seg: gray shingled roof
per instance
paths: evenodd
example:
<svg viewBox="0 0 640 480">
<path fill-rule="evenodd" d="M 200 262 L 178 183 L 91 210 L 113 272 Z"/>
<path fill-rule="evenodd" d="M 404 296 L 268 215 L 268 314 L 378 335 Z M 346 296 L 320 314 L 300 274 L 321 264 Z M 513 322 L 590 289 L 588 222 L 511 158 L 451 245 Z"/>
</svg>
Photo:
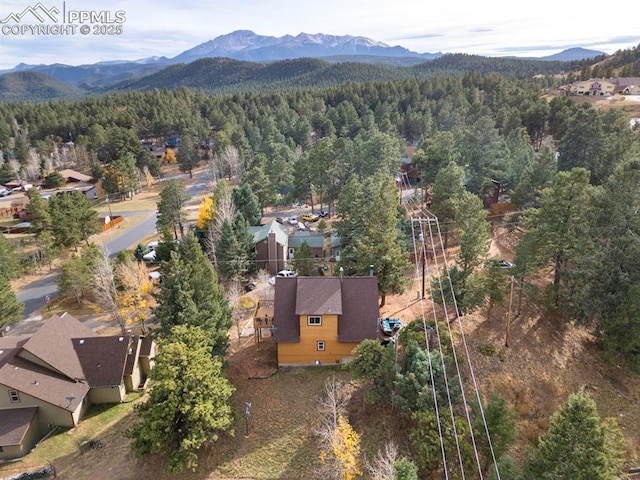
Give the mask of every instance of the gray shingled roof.
<svg viewBox="0 0 640 480">
<path fill-rule="evenodd" d="M 294 343 L 300 341 L 300 327 L 298 318 L 295 313 L 296 307 L 296 300 L 297 280 L 303 277 L 283 277 L 278 279 L 275 286 L 274 303 L 274 314 L 275 340 L 278 343 Z"/>
<path fill-rule="evenodd" d="M 89 385 L 83 382 L 71 380 L 67 377 L 18 356 L 21 349 L 21 342 L 17 342 L 13 349 L 7 343 L 2 341 L 0 351 L 0 384 L 4 385 L 10 390 L 15 390 L 71 412 L 74 412 L 89 390 Z"/>
<path fill-rule="evenodd" d="M 275 339 L 279 343 L 294 343 L 300 341 L 300 326 L 299 315 L 338 314 L 338 340 L 342 342 L 359 342 L 368 338 L 377 338 L 377 320 L 379 316 L 377 278 L 371 277 L 300 277 L 279 278 L 275 286 L 274 309 L 274 325 L 277 329 Z"/>
<path fill-rule="evenodd" d="M 71 338 L 89 338 L 100 336 L 74 317 L 65 312 L 62 316 L 54 315 L 44 321 L 42 326 L 24 345 L 24 350 L 55 370 L 72 379 L 85 379 L 84 374 L 77 356 L 72 354 L 73 350 Z"/>
<path fill-rule="evenodd" d="M 122 383 L 127 356 L 130 348 L 130 336 L 100 336 L 88 338 L 72 340 L 74 348 L 83 370 L 85 377 L 90 387 L 100 387 L 117 386 Z"/>
<path fill-rule="evenodd" d="M 142 338 L 142 343 L 139 355 L 141 357 L 148 357 L 151 355 L 151 351 L 153 342 L 152 338 L 149 336 L 145 336 L 143 337 Z"/>
<path fill-rule="evenodd" d="M 306 277 L 300 278 L 297 283 L 296 296 L 295 315 L 322 315 L 326 314 L 341 315 L 343 310 L 340 279 L 333 277 Z"/>
<path fill-rule="evenodd" d="M 26 408 L 4 409 L 0 411 L 0 447 L 20 445 L 29 428 L 30 425 L 39 407 L 28 407 Z"/>
<path fill-rule="evenodd" d="M 377 279 L 374 277 L 362 277 L 358 278 L 345 278 L 342 287 L 343 315 L 339 322 L 338 331 L 338 341 L 343 342 L 359 342 L 365 339 L 375 339 L 378 335 L 378 319 L 379 315 Z M 342 319 L 348 319 L 344 322 Z"/>
</svg>

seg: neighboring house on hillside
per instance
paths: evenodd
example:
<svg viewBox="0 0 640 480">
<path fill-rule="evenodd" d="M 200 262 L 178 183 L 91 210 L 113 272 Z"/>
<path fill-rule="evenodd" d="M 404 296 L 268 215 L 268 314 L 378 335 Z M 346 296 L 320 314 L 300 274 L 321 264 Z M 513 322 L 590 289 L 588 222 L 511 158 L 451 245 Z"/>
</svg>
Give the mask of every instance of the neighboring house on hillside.
<svg viewBox="0 0 640 480">
<path fill-rule="evenodd" d="M 597 79 L 591 79 L 584 81 L 578 81 L 571 84 L 570 91 L 570 95 L 599 96 L 608 96 L 613 95 L 616 91 L 617 83 L 615 80 Z"/>
<path fill-rule="evenodd" d="M 275 286 L 273 329 L 273 336 L 277 346 L 278 366 L 296 366 L 326 364 L 339 364 L 351 357 L 353 349 L 363 340 L 378 338 L 378 319 L 379 315 L 377 278 L 373 277 L 292 277 L 278 279 Z"/>
<path fill-rule="evenodd" d="M 341 258 L 341 238 L 336 233 L 332 233 L 329 239 L 330 257 L 331 261 L 339 262 Z"/>
<path fill-rule="evenodd" d="M 74 170 L 69 169 L 65 169 L 58 172 L 64 179 L 66 184 L 75 183 L 89 183 L 92 181 L 92 177 L 78 172 Z"/>
<path fill-rule="evenodd" d="M 128 335 L 100 336 L 71 315 L 65 313 L 61 316 L 55 315 L 46 320 L 38 331 L 31 337 L 0 337 L 0 459 L 9 459 L 21 457 L 28 453 L 38 441 L 55 427 L 75 427 L 92 403 L 115 403 L 123 401 L 126 393 L 143 388 L 152 365 L 152 358 L 155 354 L 155 346 L 150 338 Z"/>
<path fill-rule="evenodd" d="M 623 95 L 640 95 L 640 77 L 623 77 L 618 79 L 618 87 L 617 92 Z"/>
<path fill-rule="evenodd" d="M 591 79 L 584 81 L 577 81 L 558 90 L 562 93 L 572 95 L 599 96 L 610 96 L 615 94 L 626 95 L 640 95 L 640 77 L 617 77 L 619 78 L 601 79 Z"/>
<path fill-rule="evenodd" d="M 290 235 L 288 241 L 288 258 L 290 262 L 294 259 L 296 250 L 305 242 L 310 247 L 311 251 L 312 257 L 316 259 L 323 259 L 325 251 L 325 239 L 324 235 L 314 235 L 309 232 L 303 232 L 299 231 Z"/>
<path fill-rule="evenodd" d="M 65 180 L 65 192 L 79 191 L 85 195 L 90 200 L 94 200 L 104 196 L 100 182 L 93 184 L 91 183 L 92 177 L 70 169 L 65 169 L 58 172 Z"/>
<path fill-rule="evenodd" d="M 275 275 L 278 271 L 286 268 L 288 247 L 288 229 L 275 221 L 273 221 L 261 226 L 250 226 L 248 230 L 253 234 L 256 251 L 256 264 L 258 269 L 266 269 L 270 274 Z"/>
<path fill-rule="evenodd" d="M 404 178 L 398 178 L 397 182 L 400 189 L 409 185 L 416 185 L 420 180 L 419 172 L 413 162 L 412 158 L 406 157 L 401 158 L 401 171 Z"/>
</svg>

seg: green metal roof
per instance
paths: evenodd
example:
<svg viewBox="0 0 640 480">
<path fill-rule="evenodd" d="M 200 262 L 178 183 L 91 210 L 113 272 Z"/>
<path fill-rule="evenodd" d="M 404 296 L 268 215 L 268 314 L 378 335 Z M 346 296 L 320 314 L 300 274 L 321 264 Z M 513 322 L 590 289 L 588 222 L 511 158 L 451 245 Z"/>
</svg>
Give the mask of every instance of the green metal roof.
<svg viewBox="0 0 640 480">
<path fill-rule="evenodd" d="M 249 230 L 254 236 L 254 243 L 258 243 L 262 241 L 267 239 L 270 232 L 275 232 L 276 242 L 280 245 L 287 245 L 288 229 L 275 221 L 272 221 L 262 226 L 250 226 Z"/>
</svg>

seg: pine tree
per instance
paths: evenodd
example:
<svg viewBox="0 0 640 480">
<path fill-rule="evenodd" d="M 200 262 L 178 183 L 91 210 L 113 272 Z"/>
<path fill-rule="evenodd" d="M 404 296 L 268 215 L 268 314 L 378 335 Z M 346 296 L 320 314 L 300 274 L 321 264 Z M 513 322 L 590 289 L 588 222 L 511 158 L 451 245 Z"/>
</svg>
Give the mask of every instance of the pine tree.
<svg viewBox="0 0 640 480">
<path fill-rule="evenodd" d="M 0 277 L 7 279 L 14 279 L 18 274 L 19 263 L 14 248 L 2 232 L 0 235 Z"/>
<path fill-rule="evenodd" d="M 185 215 L 183 208 L 189 198 L 186 192 L 184 184 L 179 180 L 172 179 L 168 182 L 160 194 L 160 201 L 158 205 L 157 221 L 156 224 L 159 231 L 163 231 L 166 227 L 173 231 L 175 239 L 178 239 L 178 232 L 180 232 L 180 237 L 184 236 L 184 227 Z"/>
<path fill-rule="evenodd" d="M 620 452 L 613 449 L 619 448 L 618 442 L 610 442 L 607 438 L 607 429 L 610 425 L 605 427 L 598 414 L 595 401 L 581 390 L 571 395 L 567 400 L 551 417 L 548 431 L 539 438 L 538 448 L 526 461 L 524 478 L 528 480 L 558 480 L 562 479 L 583 480 L 610 480 L 623 478 L 619 463 L 608 461 L 609 457 L 619 458 Z"/>
<path fill-rule="evenodd" d="M 195 236 L 189 234 L 181 241 L 177 252 L 172 253 L 170 259 L 161 266 L 162 281 L 159 292 L 155 295 L 158 305 L 153 311 L 160 322 L 162 335 L 168 336 L 175 325 L 199 326 L 209 335 L 211 348 L 213 354 L 224 355 L 228 344 L 227 333 L 232 324 L 232 313 L 211 263 L 206 257 Z"/>
<path fill-rule="evenodd" d="M 231 431 L 233 427 L 234 417 L 229 401 L 234 389 L 222 371 L 223 362 L 220 358 L 211 356 L 208 334 L 198 327 L 182 325 L 173 328 L 168 337 L 161 341 L 161 353 L 157 359 L 157 364 L 151 372 L 151 378 L 157 382 L 153 386 L 148 400 L 135 408 L 141 420 L 125 433 L 132 441 L 132 449 L 135 455 L 162 454 L 169 456 L 165 471 L 177 474 L 185 469 L 195 470 L 197 466 L 197 452 L 203 445 L 217 441 L 220 432 Z"/>
<path fill-rule="evenodd" d="M 216 256 L 218 265 L 218 269 L 221 275 L 226 279 L 231 280 L 239 278 L 246 267 L 246 253 L 237 240 L 234 226 L 229 219 L 223 221 L 220 236 L 216 244 Z"/>
<path fill-rule="evenodd" d="M 261 217 L 261 212 L 258 200 L 249 183 L 245 182 L 240 187 L 233 189 L 232 196 L 237 212 L 241 214 L 251 226 L 255 226 L 260 225 Z"/>
<path fill-rule="evenodd" d="M 26 217 L 31 225 L 30 231 L 36 234 L 44 230 L 47 230 L 51 228 L 51 216 L 48 208 L 48 204 L 42 197 L 39 191 L 35 188 L 27 191 L 26 196 L 28 197 L 29 201 L 26 207 Z"/>
<path fill-rule="evenodd" d="M 15 323 L 21 320 L 24 309 L 24 304 L 18 302 L 16 295 L 13 291 L 6 277 L 0 274 L 0 328 L 1 328 L 9 324 Z"/>
<path fill-rule="evenodd" d="M 308 244 L 304 240 L 295 251 L 295 255 L 292 261 L 294 269 L 300 276 L 310 276 L 315 274 L 315 265 L 312 251 Z"/>
</svg>

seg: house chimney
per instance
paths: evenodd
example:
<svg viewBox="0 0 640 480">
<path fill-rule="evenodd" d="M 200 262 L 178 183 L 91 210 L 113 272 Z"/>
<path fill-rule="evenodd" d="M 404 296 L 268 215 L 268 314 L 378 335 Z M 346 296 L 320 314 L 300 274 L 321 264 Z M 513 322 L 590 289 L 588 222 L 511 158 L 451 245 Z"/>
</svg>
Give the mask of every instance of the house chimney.
<svg viewBox="0 0 640 480">
<path fill-rule="evenodd" d="M 369 276 L 372 277 L 374 276 L 374 265 L 369 265 Z"/>
</svg>

